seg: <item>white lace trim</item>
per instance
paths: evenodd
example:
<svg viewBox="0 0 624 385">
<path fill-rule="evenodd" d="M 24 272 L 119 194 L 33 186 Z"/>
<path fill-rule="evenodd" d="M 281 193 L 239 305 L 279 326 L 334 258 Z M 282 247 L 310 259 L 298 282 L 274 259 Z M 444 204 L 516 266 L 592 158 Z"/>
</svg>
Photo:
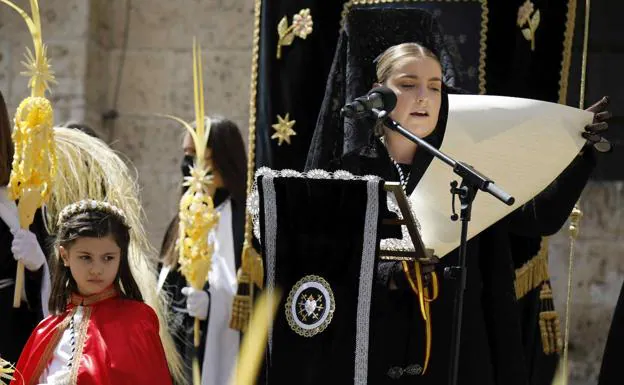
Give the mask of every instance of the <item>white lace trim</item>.
<svg viewBox="0 0 624 385">
<path fill-rule="evenodd" d="M 269 293 L 273 292 L 275 284 L 275 263 L 277 220 L 277 208 L 275 188 L 273 179 L 273 175 L 267 174 L 262 178 L 262 183 L 264 195 L 265 227 L 265 231 L 264 235 L 266 240 L 265 248 L 266 254 L 265 260 L 266 266 L 266 286 Z M 272 335 L 272 323 L 270 323 L 268 334 L 268 345 L 269 355 L 271 355 L 273 342 Z"/>
<path fill-rule="evenodd" d="M 364 385 L 368 384 L 367 373 L 368 375 L 368 362 L 370 327 L 370 319 L 372 287 L 374 268 L 375 264 L 378 228 L 377 226 L 379 215 L 379 186 L 378 181 L 369 180 L 367 184 L 367 201 L 363 240 L 363 245 L 360 274 L 357 312 L 356 343 L 355 352 L 354 385 Z"/>
<path fill-rule="evenodd" d="M 338 170 L 332 173 L 321 169 L 316 169 L 305 172 L 300 172 L 292 169 L 274 170 L 267 167 L 261 167 L 256 171 L 253 185 L 251 193 L 248 197 L 246 203 L 247 211 L 252 218 L 254 235 L 260 243 L 262 240 L 262 235 L 260 232 L 260 206 L 257 179 L 260 176 L 296 178 L 319 179 L 350 180 L 381 181 L 379 177 L 374 175 L 358 176 L 344 170 Z"/>
</svg>

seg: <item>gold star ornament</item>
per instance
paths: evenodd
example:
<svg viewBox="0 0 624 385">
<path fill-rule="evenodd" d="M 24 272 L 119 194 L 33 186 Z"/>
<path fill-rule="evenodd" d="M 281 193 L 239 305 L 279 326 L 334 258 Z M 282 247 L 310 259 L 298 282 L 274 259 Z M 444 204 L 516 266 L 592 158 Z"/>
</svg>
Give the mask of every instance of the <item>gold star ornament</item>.
<svg viewBox="0 0 624 385">
<path fill-rule="evenodd" d="M 291 128 L 295 125 L 296 121 L 289 119 L 289 112 L 283 117 L 277 114 L 278 123 L 272 125 L 276 132 L 271 136 L 271 139 L 277 139 L 280 146 L 284 142 L 291 144 L 290 137 L 296 135 L 296 132 Z"/>
</svg>

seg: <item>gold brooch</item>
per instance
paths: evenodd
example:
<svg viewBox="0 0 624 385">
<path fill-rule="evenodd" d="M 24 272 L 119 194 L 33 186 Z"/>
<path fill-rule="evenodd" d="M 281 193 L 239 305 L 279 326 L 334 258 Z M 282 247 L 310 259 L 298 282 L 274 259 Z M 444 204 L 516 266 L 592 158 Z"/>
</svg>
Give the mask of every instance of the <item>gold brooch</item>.
<svg viewBox="0 0 624 385">
<path fill-rule="evenodd" d="M 276 55 L 277 59 L 281 59 L 281 50 L 282 46 L 290 46 L 296 36 L 305 39 L 313 30 L 313 21 L 310 13 L 310 9 L 306 8 L 299 11 L 299 13 L 293 16 L 293 20 L 292 25 L 288 26 L 288 21 L 286 15 L 281 19 L 277 27 L 278 35 L 279 36 Z"/>
<path fill-rule="evenodd" d="M 289 112 L 283 117 L 277 114 L 278 123 L 272 125 L 276 132 L 271 136 L 271 139 L 277 139 L 280 146 L 284 141 L 288 144 L 290 144 L 290 137 L 296 135 L 296 133 L 292 128 L 296 122 L 295 120 L 289 120 Z"/>
<path fill-rule="evenodd" d="M 534 4 L 530 0 L 526 0 L 518 9 L 517 22 L 518 27 L 522 28 L 522 32 L 525 39 L 531 42 L 531 51 L 534 51 L 535 47 L 535 34 L 540 22 L 540 10 L 534 10 Z M 526 28 L 523 28 L 525 26 L 526 24 Z"/>
<path fill-rule="evenodd" d="M 285 311 L 287 320 L 292 330 L 301 336 L 306 337 L 312 337 L 324 331 L 330 325 L 335 309 L 335 301 L 333 292 L 328 282 L 320 276 L 312 275 L 308 275 L 299 280 L 293 287 L 288 296 L 285 306 Z"/>
</svg>

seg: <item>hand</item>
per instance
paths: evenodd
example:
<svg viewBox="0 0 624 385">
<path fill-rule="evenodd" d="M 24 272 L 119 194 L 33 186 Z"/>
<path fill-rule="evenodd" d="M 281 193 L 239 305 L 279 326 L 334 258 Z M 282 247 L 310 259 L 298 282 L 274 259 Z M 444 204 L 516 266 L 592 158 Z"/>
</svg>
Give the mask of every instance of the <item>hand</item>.
<svg viewBox="0 0 624 385">
<path fill-rule="evenodd" d="M 594 104 L 585 111 L 594 112 L 594 118 L 593 122 L 585 127 L 585 131 L 581 135 L 599 152 L 610 152 L 613 147 L 609 141 L 602 136 L 602 133 L 608 130 L 608 125 L 607 120 L 611 117 L 611 113 L 606 110 L 609 104 L 609 98 L 605 96 L 601 100 Z"/>
<path fill-rule="evenodd" d="M 11 249 L 14 257 L 16 260 L 22 262 L 29 271 L 35 271 L 39 269 L 46 260 L 45 256 L 34 234 L 28 230 L 24 229 L 19 229 L 13 233 L 13 240 Z"/>
<path fill-rule="evenodd" d="M 209 298 L 208 293 L 202 290 L 197 290 L 191 287 L 184 287 L 181 291 L 183 295 L 187 296 L 187 303 L 186 307 L 188 311 L 189 315 L 199 318 L 201 320 L 206 320 L 208 314 Z"/>
</svg>

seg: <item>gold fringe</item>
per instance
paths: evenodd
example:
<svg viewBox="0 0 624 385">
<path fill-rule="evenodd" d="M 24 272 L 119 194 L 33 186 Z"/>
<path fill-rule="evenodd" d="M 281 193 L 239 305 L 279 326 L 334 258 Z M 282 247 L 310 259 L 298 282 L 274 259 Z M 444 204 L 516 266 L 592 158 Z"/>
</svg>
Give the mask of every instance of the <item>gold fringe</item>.
<svg viewBox="0 0 624 385">
<path fill-rule="evenodd" d="M 547 355 L 551 355 L 555 353 L 561 353 L 563 345 L 559 318 L 558 314 L 554 309 L 552 291 L 548 283 L 544 283 L 540 292 L 540 299 L 542 303 L 543 310 L 539 313 L 539 322 L 541 338 L 544 353 Z"/>
<path fill-rule="evenodd" d="M 569 79 L 569 73 L 571 61 L 571 54 L 575 23 L 576 15 L 576 0 L 568 0 L 568 7 L 566 19 L 566 27 L 564 35 L 564 42 L 559 85 L 560 85 L 559 96 L 559 104 L 566 104 L 567 102 L 568 85 Z"/>
<path fill-rule="evenodd" d="M 515 270 L 516 279 L 515 280 L 515 284 L 516 298 L 519 299 L 525 296 L 527 293 L 536 288 L 549 279 L 548 268 L 548 239 L 544 236 L 541 243 L 539 253 L 521 267 Z"/>
<path fill-rule="evenodd" d="M 232 312 L 229 327 L 235 330 L 245 332 L 249 323 L 252 304 L 252 296 L 250 292 L 246 294 L 240 294 L 240 287 L 245 284 L 248 290 L 250 290 L 252 286 L 248 274 L 244 271 L 247 269 L 240 268 L 237 274 L 237 278 L 239 286 L 239 290 L 233 301 Z"/>
</svg>

